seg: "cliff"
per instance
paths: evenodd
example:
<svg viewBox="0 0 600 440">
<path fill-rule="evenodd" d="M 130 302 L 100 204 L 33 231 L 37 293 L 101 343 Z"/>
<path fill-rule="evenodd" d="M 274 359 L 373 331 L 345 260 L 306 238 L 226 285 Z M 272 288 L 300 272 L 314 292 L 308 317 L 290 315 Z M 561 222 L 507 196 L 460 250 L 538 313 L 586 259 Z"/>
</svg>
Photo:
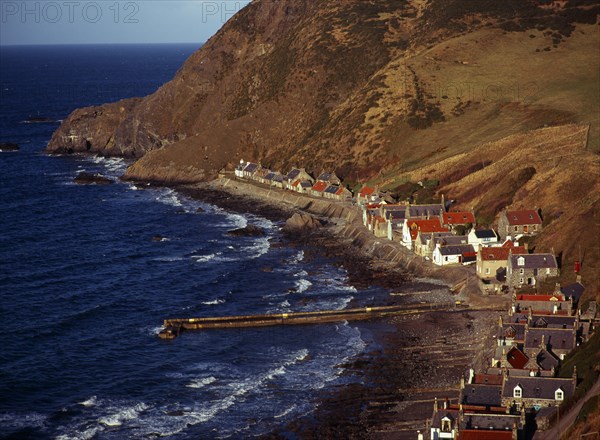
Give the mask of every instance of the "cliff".
<svg viewBox="0 0 600 440">
<path fill-rule="evenodd" d="M 371 177 L 383 169 L 406 169 L 428 158 L 446 157 L 514 133 L 567 122 L 591 123 L 590 144 L 597 152 L 600 146 L 598 116 L 594 111 L 597 83 L 598 3 L 580 0 L 558 2 L 528 1 L 393 0 L 384 2 L 291 0 L 274 2 L 256 0 L 233 17 L 214 37 L 188 59 L 172 81 L 144 99 L 77 110 L 65 120 L 48 145 L 49 152 L 84 151 L 141 158 L 128 172 L 128 177 L 174 183 L 204 180 L 226 165 L 231 168 L 242 158 L 284 169 L 296 163 L 315 171 L 331 167 L 351 183 Z"/>
</svg>

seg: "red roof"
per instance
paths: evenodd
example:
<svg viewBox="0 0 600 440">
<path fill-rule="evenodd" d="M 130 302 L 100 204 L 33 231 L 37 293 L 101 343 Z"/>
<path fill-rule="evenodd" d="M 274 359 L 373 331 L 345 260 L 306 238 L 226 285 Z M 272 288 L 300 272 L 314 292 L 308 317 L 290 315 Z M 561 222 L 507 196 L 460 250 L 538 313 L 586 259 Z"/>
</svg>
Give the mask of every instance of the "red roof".
<svg viewBox="0 0 600 440">
<path fill-rule="evenodd" d="M 513 434 L 512 430 L 506 430 L 502 431 L 498 430 L 471 430 L 463 429 L 458 432 L 456 439 L 459 440 L 513 440 Z"/>
<path fill-rule="evenodd" d="M 375 189 L 367 186 L 364 186 L 360 191 L 360 196 L 365 197 L 371 195 L 375 192 Z"/>
<path fill-rule="evenodd" d="M 522 210 L 520 211 L 509 211 L 506 213 L 509 224 L 514 225 L 523 225 L 538 224 L 542 224 L 542 221 L 537 211 L 533 210 Z"/>
<path fill-rule="evenodd" d="M 320 192 L 322 192 L 327 188 L 329 184 L 327 182 L 319 181 L 312 187 L 312 190 Z"/>
<path fill-rule="evenodd" d="M 474 216 L 472 212 L 448 212 L 443 214 L 443 224 L 465 224 L 469 223 L 474 224 L 475 220 Z"/>
<path fill-rule="evenodd" d="M 298 186 L 299 184 L 300 186 L 301 180 L 297 179 L 299 180 L 294 181 L 291 186 L 294 187 Z"/>
<path fill-rule="evenodd" d="M 436 217 L 432 219 L 414 220 L 409 220 L 408 226 L 411 231 L 411 237 L 414 241 L 417 236 L 419 230 L 423 233 L 448 232 L 448 227 L 440 225 L 440 219 Z"/>
<path fill-rule="evenodd" d="M 507 361 L 513 368 L 518 369 L 523 369 L 527 363 L 529 359 L 524 353 L 514 346 L 507 354 Z"/>
<path fill-rule="evenodd" d="M 375 209 L 380 207 L 382 205 L 379 203 L 375 204 L 369 204 L 367 205 L 367 209 Z"/>
<path fill-rule="evenodd" d="M 538 295 L 534 294 L 530 295 L 524 294 L 522 294 L 517 296 L 517 300 L 520 301 L 564 301 L 564 296 L 562 295 Z"/>
<path fill-rule="evenodd" d="M 342 195 L 344 193 L 345 189 L 346 188 L 341 187 L 336 191 L 336 195 Z"/>
<path fill-rule="evenodd" d="M 499 374 L 496 375 L 492 374 L 475 374 L 473 379 L 473 383 L 476 384 L 502 385 L 503 381 L 503 375 Z"/>
<path fill-rule="evenodd" d="M 517 254 L 527 254 L 527 250 L 523 246 L 515 247 L 504 247 L 504 245 L 501 247 L 485 247 L 481 248 L 481 254 L 482 260 L 487 261 L 508 260 L 509 254 L 511 252 L 516 255 Z"/>
</svg>

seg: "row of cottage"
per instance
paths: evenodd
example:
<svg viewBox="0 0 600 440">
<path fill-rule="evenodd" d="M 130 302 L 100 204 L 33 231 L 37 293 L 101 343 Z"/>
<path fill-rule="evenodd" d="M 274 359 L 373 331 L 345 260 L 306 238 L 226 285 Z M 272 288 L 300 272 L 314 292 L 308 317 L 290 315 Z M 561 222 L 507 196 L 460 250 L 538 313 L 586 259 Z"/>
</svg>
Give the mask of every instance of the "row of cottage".
<svg viewBox="0 0 600 440">
<path fill-rule="evenodd" d="M 515 440 L 529 437 L 534 429 L 546 429 L 550 418 L 557 412 L 560 404 L 573 396 L 577 385 L 577 373 L 575 368 L 571 377 L 557 377 L 558 369 L 565 357 L 591 334 L 591 327 L 595 317 L 595 310 L 584 315 L 575 307 L 584 289 L 578 277 L 577 283 L 561 288 L 558 284 L 554 293 L 546 295 L 515 294 L 507 316 L 499 318 L 495 344 L 495 351 L 489 366 L 483 373 L 477 374 L 472 369 L 461 379 L 459 400 L 453 404 L 447 400 L 441 404 L 435 401 L 433 416 L 429 423 L 429 439 L 476 440 Z M 417 438 L 423 440 L 425 435 L 419 432 Z"/>
<path fill-rule="evenodd" d="M 288 190 L 317 197 L 322 197 L 335 200 L 346 201 L 352 200 L 353 195 L 351 191 L 341 185 L 341 180 L 336 176 L 334 172 L 323 172 L 315 179 L 302 168 L 293 168 L 289 173 L 285 174 L 266 168 L 257 163 L 241 161 L 235 170 L 235 176 L 242 179 L 250 180 L 276 188 Z"/>
<path fill-rule="evenodd" d="M 542 231 L 542 220 L 538 210 L 504 210 L 500 213 L 497 230 L 477 228 L 474 211 L 449 212 L 443 196 L 438 204 L 388 203 L 379 193 L 376 188 L 365 186 L 356 195 L 354 201 L 363 209 L 363 221 L 366 227 L 377 236 L 400 242 L 406 247 L 437 265 L 475 264 L 477 273 L 492 290 L 499 290 L 504 285 L 514 288 L 536 285 L 539 281 L 558 275 L 558 265 L 553 253 L 529 253 L 526 245 L 521 247 L 515 238 L 534 235 Z M 343 201 L 352 201 L 353 193 L 343 186 L 339 177 L 333 172 L 323 172 L 315 179 L 302 168 L 294 168 L 287 174 L 276 172 L 255 163 L 242 160 L 235 170 L 236 177 L 303 194 Z"/>
</svg>

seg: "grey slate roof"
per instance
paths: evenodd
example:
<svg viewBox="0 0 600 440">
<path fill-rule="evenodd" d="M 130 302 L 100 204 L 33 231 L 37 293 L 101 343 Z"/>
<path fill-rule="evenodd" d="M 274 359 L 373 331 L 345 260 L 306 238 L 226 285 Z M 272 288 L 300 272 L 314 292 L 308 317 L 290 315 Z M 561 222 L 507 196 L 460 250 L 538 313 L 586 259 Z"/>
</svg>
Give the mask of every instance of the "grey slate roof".
<svg viewBox="0 0 600 440">
<path fill-rule="evenodd" d="M 483 414 L 465 414 L 460 425 L 460 429 L 472 429 L 489 430 L 491 429 L 499 431 L 512 431 L 514 423 L 519 428 L 521 428 L 520 415 L 498 414 L 491 414 L 487 415 Z"/>
<path fill-rule="evenodd" d="M 475 232 L 475 236 L 478 238 L 482 239 L 485 238 L 497 238 L 497 237 L 496 233 L 492 230 L 476 230 Z"/>
<path fill-rule="evenodd" d="M 441 427 L 441 420 L 446 417 L 450 419 L 452 426 L 454 426 L 454 424 L 458 418 L 459 412 L 458 410 L 446 409 L 440 409 L 433 415 L 432 422 L 432 427 L 437 428 Z"/>
<path fill-rule="evenodd" d="M 529 377 L 508 377 L 505 381 L 503 387 L 502 396 L 508 398 L 513 398 L 513 390 L 518 385 L 523 389 L 522 398 L 534 398 L 539 399 L 554 400 L 555 396 L 555 391 L 560 388 L 564 393 L 565 400 L 572 396 L 575 388 L 574 383 L 572 378 L 567 378 Z"/>
<path fill-rule="evenodd" d="M 528 328 L 525 333 L 524 345 L 526 349 L 532 349 L 540 347 L 543 337 L 544 346 L 549 348 L 553 351 L 559 350 L 562 351 L 567 350 L 569 351 L 575 348 L 575 329 L 569 329 L 537 328 Z"/>
<path fill-rule="evenodd" d="M 504 337 L 517 340 L 518 341 L 523 341 L 525 334 L 525 324 L 507 323 L 503 323 L 500 337 L 502 338 Z M 510 333 L 514 332 L 514 336 L 510 337 Z"/>
<path fill-rule="evenodd" d="M 544 370 L 549 370 L 558 368 L 559 361 L 556 357 L 546 350 L 542 349 L 536 356 L 536 361 L 539 366 Z"/>
<path fill-rule="evenodd" d="M 544 254 L 531 254 L 515 255 L 511 255 L 509 259 L 509 264 L 511 264 L 514 269 L 521 269 L 519 268 L 529 269 L 557 268 L 557 263 L 555 257 L 551 254 L 548 253 Z M 518 259 L 523 257 L 524 261 L 524 265 L 518 265 Z"/>
<path fill-rule="evenodd" d="M 290 180 L 294 180 L 301 172 L 301 170 L 297 169 L 292 169 L 287 175 L 287 179 Z"/>
<path fill-rule="evenodd" d="M 258 168 L 258 164 L 252 163 L 248 163 L 244 169 L 245 172 L 251 172 L 249 173 L 255 172 Z"/>
<path fill-rule="evenodd" d="M 424 217 L 428 215 L 431 217 L 438 216 L 445 210 L 441 204 L 432 204 L 430 205 L 410 205 L 409 209 L 410 217 Z"/>
<path fill-rule="evenodd" d="M 585 290 L 585 288 L 581 283 L 577 282 L 566 286 L 562 287 L 560 292 L 569 297 L 573 297 L 574 301 L 578 302 L 582 295 Z"/>
<path fill-rule="evenodd" d="M 468 252 L 473 253 L 475 252 L 473 246 L 471 245 L 461 245 L 457 246 L 441 246 L 440 251 L 441 255 L 447 256 L 452 255 L 461 255 Z"/>
<path fill-rule="evenodd" d="M 573 328 L 577 320 L 576 316 L 548 315 L 533 315 L 530 320 L 529 326 L 533 328 L 566 328 L 570 329 Z"/>
<path fill-rule="evenodd" d="M 324 192 L 327 193 L 332 194 L 336 194 L 340 187 L 335 185 L 331 185 L 327 187 Z"/>
<path fill-rule="evenodd" d="M 271 172 L 269 173 L 265 176 L 266 181 L 267 180 L 273 180 L 274 176 L 275 178 L 275 173 L 273 172 Z"/>
<path fill-rule="evenodd" d="M 502 387 L 498 386 L 483 384 L 466 384 L 463 390 L 461 390 L 461 403 L 467 405 L 497 406 L 501 406 L 501 399 Z"/>
<path fill-rule="evenodd" d="M 455 245 L 453 246 L 468 245 L 468 236 L 457 236 L 450 233 L 443 233 L 447 235 L 440 236 L 435 239 L 435 243 L 439 243 L 443 246 L 448 246 Z"/>
</svg>

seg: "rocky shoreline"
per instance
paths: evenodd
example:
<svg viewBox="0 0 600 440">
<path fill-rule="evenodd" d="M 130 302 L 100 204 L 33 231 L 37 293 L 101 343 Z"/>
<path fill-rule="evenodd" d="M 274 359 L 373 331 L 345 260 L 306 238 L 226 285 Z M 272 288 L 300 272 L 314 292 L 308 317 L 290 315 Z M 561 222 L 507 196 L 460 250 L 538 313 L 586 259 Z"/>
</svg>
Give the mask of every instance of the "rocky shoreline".
<svg viewBox="0 0 600 440">
<path fill-rule="evenodd" d="M 350 383 L 330 389 L 319 396 L 315 411 L 292 422 L 265 437 L 271 439 L 295 438 L 310 439 L 324 438 L 371 439 L 415 439 L 417 430 L 424 430 L 431 413 L 434 398 L 458 398 L 460 376 L 469 368 L 484 366 L 490 353 L 486 351 L 497 317 L 497 312 L 458 310 L 444 312 L 433 312 L 359 324 L 372 338 L 374 348 L 343 365 Z M 386 259 L 380 255 L 393 256 L 392 252 L 362 226 L 356 207 L 295 195 L 240 181 L 221 179 L 209 183 L 176 187 L 188 196 L 234 211 L 253 213 L 281 222 L 295 214 L 306 213 L 319 219 L 325 226 L 283 235 L 284 245 L 303 247 L 307 259 L 313 254 L 325 255 L 347 270 L 350 283 L 359 289 L 377 285 L 393 290 L 402 289 L 409 293 L 391 297 L 385 305 L 419 300 L 452 302 L 458 300 L 478 306 L 487 305 L 505 311 L 507 298 L 483 297 L 467 268 L 438 268 L 414 258 L 405 248 L 396 250 L 402 257 Z"/>
</svg>

